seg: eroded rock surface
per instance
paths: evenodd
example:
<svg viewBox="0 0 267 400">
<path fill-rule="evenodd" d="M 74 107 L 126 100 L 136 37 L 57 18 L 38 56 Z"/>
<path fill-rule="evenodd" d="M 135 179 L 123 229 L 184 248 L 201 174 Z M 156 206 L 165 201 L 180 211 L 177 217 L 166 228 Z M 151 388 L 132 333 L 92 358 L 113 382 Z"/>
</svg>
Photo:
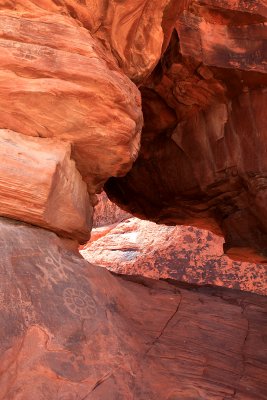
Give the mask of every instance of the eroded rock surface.
<svg viewBox="0 0 267 400">
<path fill-rule="evenodd" d="M 119 278 L 103 268 L 93 267 L 79 256 L 75 239 L 83 242 L 89 234 L 92 207 L 107 178 L 113 177 L 106 186 L 110 196 L 132 213 L 157 222 L 191 224 L 225 234 L 226 248 L 232 255 L 248 254 L 261 260 L 266 256 L 267 231 L 266 202 L 266 4 L 262 1 L 199 0 L 193 1 L 160 0 L 156 1 L 132 0 L 5 0 L 0 2 L 0 123 L 1 137 L 0 158 L 0 215 L 11 219 L 0 218 L 0 400 L 107 400 L 246 399 L 264 400 L 266 396 L 266 297 L 222 289 L 189 287 L 135 278 Z M 122 179 L 138 156 L 143 115 L 145 120 L 140 155 L 130 173 Z"/>
<path fill-rule="evenodd" d="M 173 279 L 177 281 L 200 285 L 212 285 L 238 289 L 267 295 L 267 273 L 265 265 L 246 262 L 233 261 L 223 254 L 223 239 L 209 231 L 186 226 L 171 226 L 161 225 L 131 217 L 109 201 L 102 192 L 94 216 L 94 227 L 92 231 L 90 241 L 81 249 L 81 253 L 85 259 L 94 264 L 105 267 L 114 272 L 120 274 L 143 276 L 155 279 Z"/>
<path fill-rule="evenodd" d="M 225 236 L 225 251 L 234 258 L 245 256 L 264 263 L 267 254 L 266 175 L 266 125 L 265 120 L 266 98 L 266 22 L 267 8 L 264 1 L 170 0 L 77 1 L 71 0 L 8 0 L 0 4 L 0 110 L 1 128 L 31 136 L 68 142 L 72 149 L 71 155 L 88 189 L 92 206 L 95 205 L 95 193 L 100 192 L 106 180 L 112 177 L 105 187 L 110 196 L 129 212 L 146 219 L 162 223 L 195 225 Z M 138 160 L 127 176 L 123 177 L 130 169 L 138 154 L 142 124 L 141 97 L 145 124 L 142 134 L 142 145 Z"/>
<path fill-rule="evenodd" d="M 94 193 L 101 188 L 108 177 L 123 175 L 129 170 L 138 153 L 142 123 L 141 101 L 138 89 L 119 68 L 117 61 L 107 47 L 104 47 L 101 41 L 94 38 L 88 29 L 84 28 L 78 19 L 64 11 L 68 2 L 61 7 L 52 1 L 41 2 L 29 1 L 9 1 L 0 4 L 0 45 L 1 49 L 0 66 L 0 128 L 8 129 L 24 135 L 67 142 L 72 148 L 71 156 L 75 161 L 79 172 L 86 183 L 91 197 L 92 206 L 94 203 Z M 87 4 L 88 14 L 93 12 Z"/>
<path fill-rule="evenodd" d="M 262 400 L 266 398 L 266 365 L 267 361 L 266 336 L 267 299 L 263 297 L 224 289 L 187 287 L 144 279 L 118 278 L 105 269 L 90 265 L 71 249 L 71 242 L 62 240 L 53 233 L 9 220 L 0 218 L 0 246 L 1 250 L 0 273 L 0 317 L 1 321 L 0 340 L 0 400 L 35 400 L 47 399 L 60 400 L 89 399 L 114 400 L 199 399 L 248 399 Z"/>
<path fill-rule="evenodd" d="M 98 202 L 94 209 L 93 228 L 99 228 L 103 227 L 104 228 L 122 221 L 132 216 L 130 214 L 119 208 L 116 204 L 111 202 L 108 198 L 104 191 L 102 193 L 97 196 Z"/>
<path fill-rule="evenodd" d="M 91 231 L 93 210 L 89 198 L 86 185 L 77 169 L 74 161 L 70 159 L 71 151 L 70 145 L 65 142 L 60 142 L 50 139 L 28 137 L 13 131 L 0 129 L 1 162 L 0 167 L 0 210 L 1 215 L 44 227 L 67 237 L 71 237 L 82 242 L 86 241 Z"/>
<path fill-rule="evenodd" d="M 154 71 L 141 87 L 145 124 L 143 129 L 141 150 L 138 159 L 133 168 L 125 177 L 108 181 L 106 189 L 110 197 L 126 210 L 137 216 L 160 223 L 194 225 L 226 236 L 225 251 L 233 258 L 249 257 L 260 262 L 266 262 L 267 224 L 266 206 L 267 202 L 266 180 L 267 174 L 266 154 L 267 136 L 265 112 L 267 103 L 266 92 L 267 75 L 266 26 L 266 6 L 265 2 L 221 1 L 207 1 L 188 1 L 188 7 L 176 18 L 175 27 L 168 47 Z"/>
</svg>

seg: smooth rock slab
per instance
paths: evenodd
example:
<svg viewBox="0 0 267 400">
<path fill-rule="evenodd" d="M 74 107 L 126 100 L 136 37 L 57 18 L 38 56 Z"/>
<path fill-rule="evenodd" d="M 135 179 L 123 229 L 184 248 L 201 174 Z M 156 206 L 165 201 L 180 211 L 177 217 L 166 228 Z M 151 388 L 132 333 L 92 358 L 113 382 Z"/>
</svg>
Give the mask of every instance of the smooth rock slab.
<svg viewBox="0 0 267 400">
<path fill-rule="evenodd" d="M 0 227 L 0 325 L 0 400 L 133 400 L 176 400 L 180 399 L 209 400 L 233 399 L 238 400 L 265 400 L 267 395 L 266 382 L 266 367 L 267 361 L 266 336 L 267 298 L 225 289 L 186 287 L 142 279 L 138 281 L 114 276 L 105 269 L 91 266 L 71 249 L 71 243 L 61 240 L 53 233 L 1 218 Z"/>
<path fill-rule="evenodd" d="M 0 215 L 19 220 L 50 229 L 66 237 L 70 237 L 81 242 L 88 240 L 92 224 L 92 216 L 93 210 L 90 203 L 86 185 L 77 169 L 74 161 L 70 158 L 71 150 L 70 144 L 49 139 L 28 137 L 10 130 L 0 129 Z"/>
</svg>

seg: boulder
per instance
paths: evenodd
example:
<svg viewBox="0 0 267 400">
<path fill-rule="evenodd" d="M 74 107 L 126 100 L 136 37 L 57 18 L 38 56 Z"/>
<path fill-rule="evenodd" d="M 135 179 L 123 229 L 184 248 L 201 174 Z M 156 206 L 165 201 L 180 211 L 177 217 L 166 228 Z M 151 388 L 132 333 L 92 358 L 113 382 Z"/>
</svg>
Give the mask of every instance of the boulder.
<svg viewBox="0 0 267 400">
<path fill-rule="evenodd" d="M 220 286 L 267 295 L 267 282 L 266 265 L 232 260 L 223 253 L 223 239 L 209 231 L 187 226 L 173 226 L 159 225 L 152 222 L 141 220 L 137 218 L 129 218 L 119 222 L 114 222 L 110 225 L 94 228 L 91 234 L 91 239 L 80 251 L 83 257 L 89 262 L 106 268 L 118 274 L 127 275 L 142 276 L 154 279 L 166 279 L 198 285 Z"/>
<path fill-rule="evenodd" d="M 0 215 L 23 221 L 46 228 L 59 234 L 83 242 L 88 240 L 92 226 L 92 219 L 93 211 L 85 183 L 76 167 L 75 163 L 71 158 L 71 148 L 69 144 L 51 139 L 37 138 L 24 135 L 8 130 L 0 129 L 0 151 L 1 155 L 0 174 Z"/>
<path fill-rule="evenodd" d="M 59 12 L 59 9 L 52 0 L 39 7 L 34 1 L 12 1 L 0 6 L 0 47 L 1 51 L 0 64 L 0 111 L 1 127 L 34 137 L 52 138 L 70 143 L 72 147 L 72 155 L 83 178 L 87 184 L 89 193 L 94 194 L 103 184 L 108 177 L 125 174 L 130 168 L 137 155 L 142 124 L 141 102 L 138 89 L 119 68 L 116 61 L 109 50 L 104 48 L 100 41 L 95 39 L 88 29 L 84 28 L 77 19 Z"/>
</svg>

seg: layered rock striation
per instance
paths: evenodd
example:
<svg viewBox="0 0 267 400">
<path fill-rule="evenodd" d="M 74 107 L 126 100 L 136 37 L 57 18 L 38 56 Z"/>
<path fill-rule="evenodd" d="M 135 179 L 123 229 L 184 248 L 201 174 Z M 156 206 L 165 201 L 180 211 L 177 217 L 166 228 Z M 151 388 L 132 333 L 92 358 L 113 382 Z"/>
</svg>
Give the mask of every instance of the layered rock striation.
<svg viewBox="0 0 267 400">
<path fill-rule="evenodd" d="M 262 400 L 266 398 L 266 315 L 267 301 L 266 297 L 226 289 L 186 287 L 145 279 L 113 276 L 108 270 L 90 265 L 71 247 L 69 242 L 46 230 L 10 220 L 0 218 L 0 248 L 1 252 L 0 269 L 0 318 L 1 322 L 0 339 L 1 346 L 0 359 L 0 400 L 72 400 L 76 399 L 111 400 L 129 400 L 134 397 L 139 400 L 218 399 L 239 399 Z"/>
<path fill-rule="evenodd" d="M 60 175 L 62 156 L 58 157 L 58 147 L 65 147 L 75 172 L 68 171 L 70 181 L 53 202 L 54 175 L 48 171 L 49 162 L 41 168 L 42 160 L 39 167 L 47 178 L 41 176 L 32 170 L 34 177 L 31 182 L 32 188 L 24 186 L 24 192 L 11 184 L 7 196 L 18 199 L 26 204 L 33 191 L 40 194 L 43 178 L 51 189 L 43 193 L 46 213 L 51 214 L 49 223 L 38 220 L 26 212 L 23 218 L 15 212 L 11 215 L 4 208 L 0 210 L 0 215 L 6 215 L 41 226 L 46 226 L 60 234 L 66 228 L 59 226 L 58 220 L 64 221 L 70 211 L 61 209 L 57 204 L 71 196 L 67 191 L 75 193 L 75 185 L 85 185 L 78 183 L 79 179 L 85 182 L 89 194 L 90 202 L 86 200 L 86 195 L 80 189 L 81 203 L 87 202 L 88 211 L 95 205 L 95 193 L 101 188 L 108 177 L 125 174 L 130 168 L 138 152 L 142 122 L 141 101 L 138 89 L 121 70 L 111 52 L 84 27 L 79 20 L 64 12 L 64 7 L 59 7 L 52 1 L 39 3 L 34 1 L 9 1 L 0 5 L 0 45 L 1 49 L 0 66 L 0 125 L 16 144 L 9 147 L 9 157 L 4 157 L 5 169 L 13 170 L 19 168 L 18 176 L 26 176 L 31 168 L 32 143 L 39 143 L 45 150 L 49 138 L 51 145 L 49 152 Z M 68 223 L 68 234 L 82 243 L 88 239 L 90 227 L 77 227 L 77 213 L 73 212 Z M 14 165 L 12 159 L 23 153 L 24 157 L 20 165 Z M 77 184 L 72 181 L 71 175 L 76 175 Z M 23 134 L 23 144 L 16 138 Z M 1 146 L 1 152 L 5 155 L 6 146 Z M 77 233 L 81 228 L 84 233 Z M 55 209 L 58 215 L 53 215 Z"/>
<path fill-rule="evenodd" d="M 265 119 L 266 97 L 266 5 L 264 1 L 162 0 L 153 3 L 141 0 L 116 2 L 59 0 L 10 0 L 0 4 L 0 44 L 1 48 L 0 69 L 0 104 L 1 128 L 31 137 L 48 138 L 71 145 L 71 156 L 79 173 L 87 186 L 91 205 L 96 205 L 95 193 L 99 192 L 108 178 L 112 177 L 105 186 L 110 197 L 134 215 L 160 223 L 194 225 L 225 236 L 225 251 L 233 258 L 248 258 L 264 262 L 266 258 L 267 222 L 266 209 L 266 128 Z M 131 170 L 138 153 L 144 114 L 141 148 L 138 159 Z"/>
<path fill-rule="evenodd" d="M 108 195 L 129 212 L 158 223 L 194 225 L 224 235 L 226 239 L 225 250 L 233 257 L 266 261 L 267 226 L 266 205 L 266 5 L 264 1 L 198 0 L 158 0 L 154 2 L 142 0 L 5 0 L 0 2 L 0 275 L 0 400 L 75 400 L 96 399 L 107 400 L 246 399 L 265 400 L 266 393 L 266 297 L 219 288 L 202 288 L 113 275 L 102 268 L 91 267 L 77 252 L 78 243 L 86 242 L 91 231 L 93 208 L 105 182 Z"/>
<path fill-rule="evenodd" d="M 71 149 L 70 144 L 49 139 L 28 137 L 9 130 L 0 129 L 0 147 L 2 152 L 0 170 L 0 193 L 1 215 L 23 221 L 55 231 L 61 235 L 82 241 L 85 241 L 89 234 L 92 226 L 92 216 L 93 212 L 86 186 L 71 157 Z"/>
</svg>

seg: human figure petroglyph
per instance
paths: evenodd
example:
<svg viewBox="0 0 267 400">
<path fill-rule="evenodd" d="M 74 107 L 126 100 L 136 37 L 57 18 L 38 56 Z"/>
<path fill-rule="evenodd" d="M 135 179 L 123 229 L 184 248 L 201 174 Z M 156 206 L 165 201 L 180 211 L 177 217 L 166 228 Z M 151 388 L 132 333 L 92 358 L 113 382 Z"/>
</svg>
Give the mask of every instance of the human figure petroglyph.
<svg viewBox="0 0 267 400">
<path fill-rule="evenodd" d="M 60 282 L 68 279 L 68 272 L 72 272 L 74 270 L 69 266 L 62 263 L 62 256 L 60 252 L 56 253 L 50 250 L 43 251 L 40 247 L 39 249 L 44 257 L 43 261 L 41 257 L 39 262 L 36 263 L 36 267 L 39 269 L 40 273 L 37 278 L 42 282 L 43 285 L 47 286 L 52 287 L 53 284 L 57 284 Z"/>
</svg>

